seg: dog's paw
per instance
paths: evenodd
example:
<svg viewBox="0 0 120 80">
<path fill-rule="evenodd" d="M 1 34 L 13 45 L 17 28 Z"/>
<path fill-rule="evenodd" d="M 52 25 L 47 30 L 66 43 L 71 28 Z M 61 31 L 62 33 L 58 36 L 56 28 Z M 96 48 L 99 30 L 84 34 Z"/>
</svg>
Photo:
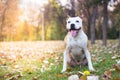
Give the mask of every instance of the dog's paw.
<svg viewBox="0 0 120 80">
<path fill-rule="evenodd" d="M 63 73 L 67 70 L 65 69 L 64 69 L 60 72 Z"/>
<path fill-rule="evenodd" d="M 92 67 L 88 69 L 91 71 L 94 72 L 96 70 Z"/>
</svg>

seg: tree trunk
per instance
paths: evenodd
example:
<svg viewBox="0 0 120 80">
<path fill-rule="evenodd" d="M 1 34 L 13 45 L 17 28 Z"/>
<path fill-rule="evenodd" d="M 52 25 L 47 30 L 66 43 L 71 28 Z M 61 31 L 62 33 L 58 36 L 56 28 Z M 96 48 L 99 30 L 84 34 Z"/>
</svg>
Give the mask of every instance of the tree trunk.
<svg viewBox="0 0 120 80">
<path fill-rule="evenodd" d="M 108 17 L 107 4 L 108 4 L 107 0 L 104 0 L 103 5 L 103 19 L 102 32 L 103 30 L 102 37 L 102 43 L 103 41 L 102 45 L 105 46 L 106 46 L 107 42 L 107 31 L 108 21 Z"/>
<path fill-rule="evenodd" d="M 93 6 L 93 11 L 91 23 L 91 44 L 95 44 L 95 25 L 97 12 L 98 6 L 96 5 Z"/>
<path fill-rule="evenodd" d="M 70 2 L 72 6 L 71 10 L 69 10 L 68 15 L 72 17 L 75 17 L 75 1 L 74 0 L 70 0 Z"/>
<path fill-rule="evenodd" d="M 119 41 L 118 48 L 120 48 L 120 29 L 119 32 Z"/>
<path fill-rule="evenodd" d="M 87 26 L 87 31 L 88 39 L 90 39 L 90 34 L 91 22 L 91 15 L 89 9 L 87 11 L 88 18 L 87 16 L 87 23 L 88 21 Z"/>
<path fill-rule="evenodd" d="M 5 18 L 5 14 L 8 8 L 8 1 L 10 0 L 7 0 L 5 3 L 5 7 L 3 11 L 3 13 L 1 13 L 2 18 L 1 19 L 0 32 L 0 41 L 4 40 L 3 39 L 2 31 L 3 29 Z"/>
</svg>

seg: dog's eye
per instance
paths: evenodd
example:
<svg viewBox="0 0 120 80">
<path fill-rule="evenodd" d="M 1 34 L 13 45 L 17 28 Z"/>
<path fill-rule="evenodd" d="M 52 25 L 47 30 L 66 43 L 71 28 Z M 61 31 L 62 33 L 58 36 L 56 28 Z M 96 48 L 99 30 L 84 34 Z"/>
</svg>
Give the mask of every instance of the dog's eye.
<svg viewBox="0 0 120 80">
<path fill-rule="evenodd" d="M 76 20 L 77 23 L 80 21 Z"/>
<path fill-rule="evenodd" d="M 70 21 L 67 22 L 70 23 Z"/>
</svg>

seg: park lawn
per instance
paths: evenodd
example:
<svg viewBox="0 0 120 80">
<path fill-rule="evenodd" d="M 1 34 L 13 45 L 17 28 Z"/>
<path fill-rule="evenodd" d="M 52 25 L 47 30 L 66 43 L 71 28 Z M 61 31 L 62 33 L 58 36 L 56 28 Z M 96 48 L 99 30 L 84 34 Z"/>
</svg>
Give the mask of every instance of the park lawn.
<svg viewBox="0 0 120 80">
<path fill-rule="evenodd" d="M 77 72 L 79 71 L 84 72 L 82 71 L 88 70 L 88 68 L 87 66 L 83 66 L 72 68 L 69 67 L 66 73 L 62 74 L 61 75 L 62 65 L 62 53 L 64 49 L 63 48 L 62 41 L 49 41 L 42 43 L 44 42 L 36 42 L 1 42 L 0 45 L 0 80 L 67 80 L 67 79 L 70 75 L 77 74 L 80 76 L 82 75 Z M 118 69 L 120 68 L 118 65 L 117 69 L 112 65 L 119 63 L 120 65 L 120 49 L 117 48 L 118 41 L 116 40 L 109 40 L 108 43 L 107 47 L 102 47 L 101 45 L 101 41 L 98 40 L 95 45 L 88 45 L 90 46 L 89 49 L 91 53 L 92 57 L 93 65 L 96 70 L 95 72 L 91 72 L 91 74 L 97 75 L 102 79 L 104 72 L 110 70 L 112 78 L 111 80 L 117 79 L 119 78 L 120 80 L 120 72 Z"/>
</svg>

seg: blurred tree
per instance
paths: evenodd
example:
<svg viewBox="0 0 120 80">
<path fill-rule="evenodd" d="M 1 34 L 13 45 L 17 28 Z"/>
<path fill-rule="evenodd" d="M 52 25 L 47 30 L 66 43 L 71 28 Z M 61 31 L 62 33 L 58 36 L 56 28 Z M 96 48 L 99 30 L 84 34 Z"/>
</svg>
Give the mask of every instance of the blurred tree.
<svg viewBox="0 0 120 80">
<path fill-rule="evenodd" d="M 1 0 L 4 6 L 1 7 L 2 11 L 1 9 L 2 13 L 0 14 L 2 14 L 0 18 L 1 18 L 1 23 L 0 27 L 1 29 L 0 33 L 2 33 L 0 35 L 2 35 L 1 39 L 4 40 L 8 40 L 6 41 L 12 40 L 15 33 L 15 29 L 18 21 L 18 13 L 19 15 L 18 6 L 17 5 L 19 1 L 17 0 L 16 1 L 12 0 Z"/>
<path fill-rule="evenodd" d="M 40 3 L 35 1 L 29 0 L 25 3 L 25 1 L 23 0 L 21 0 L 20 5 L 21 6 L 20 9 L 23 13 L 22 16 L 24 17 L 23 20 L 24 21 L 26 21 L 28 25 L 35 26 L 36 32 L 35 31 L 36 35 L 35 35 L 38 41 L 39 40 L 41 39 L 41 33 L 42 35 L 40 28 L 42 21 L 42 9 L 40 4 L 38 4 Z M 28 34 L 27 36 L 29 36 Z"/>
<path fill-rule="evenodd" d="M 66 7 L 66 11 L 68 16 L 75 17 L 76 16 L 75 7 L 75 0 L 67 0 L 67 3 L 65 7 Z"/>
<path fill-rule="evenodd" d="M 95 29 L 96 25 L 96 21 L 98 13 L 98 7 L 101 2 L 100 0 L 92 0 L 91 4 L 92 6 L 91 20 L 91 44 L 95 44 L 95 34 L 96 32 L 95 33 L 96 27 Z"/>
<path fill-rule="evenodd" d="M 120 7 L 116 6 L 116 9 L 115 9 L 113 14 L 112 14 L 109 12 L 107 12 L 107 5 L 109 0 L 67 0 L 67 3 L 65 7 L 62 6 L 60 2 L 60 0 L 49 0 L 48 3 L 43 6 L 44 10 L 45 9 L 44 13 L 45 21 L 45 36 L 46 40 L 51 40 L 62 39 L 65 37 L 66 33 L 66 27 L 65 29 L 66 19 L 67 15 L 74 16 L 78 16 L 82 17 L 84 27 L 87 26 L 87 34 L 90 40 L 90 36 L 91 38 L 91 43 L 93 44 L 95 43 L 95 39 L 101 39 L 103 35 L 103 45 L 106 44 L 107 35 L 109 39 L 114 38 L 115 40 L 117 36 L 118 39 L 119 30 L 120 16 L 119 14 L 120 12 L 118 12 Z M 1 0 L 0 3 L 0 39 L 9 41 L 12 40 L 41 40 L 41 22 L 42 22 L 41 6 L 36 3 L 34 4 L 31 2 L 25 5 L 28 7 L 21 6 L 26 10 L 22 11 L 18 9 L 18 5 L 22 3 L 19 2 L 22 0 Z M 108 27 L 110 26 L 114 26 L 108 29 L 107 27 L 107 23 L 110 18 L 112 21 L 112 25 L 108 25 Z M 19 15 L 23 15 L 22 17 Z M 120 41 L 119 44 L 120 46 Z M 103 30 L 103 34 L 102 32 Z"/>
<path fill-rule="evenodd" d="M 120 29 L 119 32 L 119 39 L 118 48 L 120 48 Z"/>
<path fill-rule="evenodd" d="M 108 0 L 103 0 L 103 19 L 102 32 L 103 30 L 102 37 L 102 45 L 105 46 L 106 46 L 107 42 L 106 39 L 107 41 L 107 32 L 108 20 L 108 9 L 107 8 L 108 4 Z"/>
<path fill-rule="evenodd" d="M 91 44 L 95 44 L 95 26 L 97 13 L 98 5 L 95 4 L 93 7 L 93 11 L 91 23 Z"/>
<path fill-rule="evenodd" d="M 114 25 L 118 32 L 118 37 L 119 41 L 118 46 L 120 49 L 120 1 L 113 12 L 113 17 L 114 15 L 113 19 L 114 17 Z"/>
<path fill-rule="evenodd" d="M 66 21 L 65 17 L 66 15 L 64 11 L 62 6 L 60 4 L 59 0 L 49 0 L 49 2 L 45 7 L 45 13 L 44 11 L 45 19 L 45 28 L 46 32 L 45 30 L 46 34 L 45 32 L 46 38 L 48 40 L 54 40 L 59 39 L 57 40 L 62 39 L 63 39 L 66 33 L 65 23 Z"/>
<path fill-rule="evenodd" d="M 80 12 L 78 13 L 85 15 L 83 16 L 87 18 L 87 24 L 88 22 L 87 27 L 87 33 L 89 40 L 91 37 L 91 44 L 94 44 L 95 42 L 95 31 L 96 21 L 98 9 L 98 5 L 99 5 L 101 1 L 99 0 L 78 0 L 79 4 L 79 10 Z"/>
<path fill-rule="evenodd" d="M 79 10 L 77 10 L 81 12 L 80 13 L 84 15 L 85 18 L 86 16 L 87 21 L 84 21 L 88 23 L 87 26 L 88 39 L 89 38 L 91 38 L 91 43 L 94 44 L 95 42 L 95 34 L 100 37 L 99 35 L 101 34 L 101 25 L 102 27 L 102 45 L 106 46 L 107 42 L 107 33 L 108 19 L 109 14 L 108 13 L 108 2 L 111 0 L 78 0 L 79 4 Z M 98 30 L 99 32 L 99 33 L 94 31 Z M 89 35 L 90 33 L 91 35 L 91 36 Z M 96 21 L 97 18 L 97 23 Z"/>
<path fill-rule="evenodd" d="M 1 20 L 0 23 L 1 21 L 0 26 L 0 41 L 3 40 L 3 33 L 2 35 L 4 25 L 5 17 L 6 12 L 8 8 L 8 6 L 9 0 L 0 0 L 0 16 L 1 14 L 0 19 Z"/>
</svg>

